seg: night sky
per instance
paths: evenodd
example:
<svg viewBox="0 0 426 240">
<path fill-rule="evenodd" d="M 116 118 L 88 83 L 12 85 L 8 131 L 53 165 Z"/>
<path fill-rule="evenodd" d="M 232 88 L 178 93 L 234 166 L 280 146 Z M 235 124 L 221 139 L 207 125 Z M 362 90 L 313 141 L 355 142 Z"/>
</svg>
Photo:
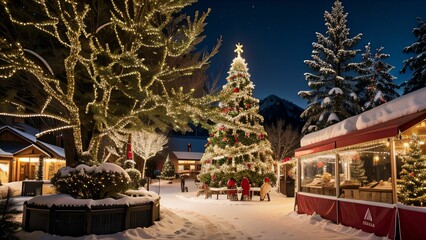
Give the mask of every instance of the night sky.
<svg viewBox="0 0 426 240">
<path fill-rule="evenodd" d="M 254 96 L 261 99 L 271 94 L 287 99 L 303 108 L 307 107 L 307 102 L 296 94 L 302 90 L 309 90 L 303 74 L 310 70 L 302 61 L 309 59 L 312 51 L 312 43 L 317 41 L 315 32 L 319 32 L 325 35 L 326 30 L 324 18 L 324 11 L 331 11 L 334 1 L 330 0 L 200 0 L 188 10 L 195 10 L 206 11 L 207 7 L 213 9 L 206 21 L 205 33 L 206 38 L 197 48 L 202 49 L 211 49 L 221 35 L 223 42 L 218 54 L 212 59 L 209 71 L 210 77 L 217 77 L 220 73 L 221 85 L 226 82 L 227 72 L 234 57 L 235 44 L 239 42 L 245 47 L 242 55 L 247 61 L 251 78 L 255 85 Z M 350 38 L 359 33 L 363 34 L 361 41 L 355 47 L 363 51 L 366 44 L 370 41 L 373 52 L 381 46 L 385 47 L 383 52 L 391 55 L 386 62 L 396 67 L 390 72 L 395 76 L 398 84 L 409 78 L 411 73 L 399 74 L 403 61 L 412 55 L 402 53 L 403 48 L 416 41 L 411 29 L 417 26 L 416 18 L 420 17 L 426 21 L 426 0 L 342 0 L 344 9 L 348 14 L 347 25 L 350 29 Z"/>
</svg>

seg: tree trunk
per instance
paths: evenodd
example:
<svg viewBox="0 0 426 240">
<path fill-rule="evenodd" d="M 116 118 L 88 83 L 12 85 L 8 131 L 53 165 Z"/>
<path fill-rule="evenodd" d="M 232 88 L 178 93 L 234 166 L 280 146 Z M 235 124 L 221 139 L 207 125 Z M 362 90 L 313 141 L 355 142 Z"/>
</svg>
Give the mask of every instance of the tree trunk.
<svg viewBox="0 0 426 240">
<path fill-rule="evenodd" d="M 76 166 L 78 163 L 78 155 L 75 146 L 74 141 L 73 130 L 71 129 L 67 129 L 63 131 L 63 138 L 65 154 L 66 162 L 66 166 Z"/>
</svg>

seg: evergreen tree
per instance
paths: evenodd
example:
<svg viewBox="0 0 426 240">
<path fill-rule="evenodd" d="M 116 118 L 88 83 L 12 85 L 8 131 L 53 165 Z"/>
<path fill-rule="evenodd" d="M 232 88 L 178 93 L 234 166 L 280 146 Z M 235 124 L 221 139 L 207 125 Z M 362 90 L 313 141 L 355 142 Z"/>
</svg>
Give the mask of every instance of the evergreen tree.
<svg viewBox="0 0 426 240">
<path fill-rule="evenodd" d="M 17 210 L 18 206 L 16 202 L 13 198 L 13 190 L 10 188 L 8 188 L 5 198 L 1 199 L 0 200 L 0 239 L 18 239 L 14 234 L 18 231 L 21 225 L 19 222 L 14 222 L 15 215 L 23 213 L 21 211 Z"/>
<path fill-rule="evenodd" d="M 237 56 L 233 61 L 231 65 L 227 82 L 223 87 L 224 91 L 232 91 L 231 95 L 219 105 L 220 114 L 229 120 L 227 123 L 223 122 L 216 123 L 215 127 L 210 133 L 210 137 L 204 154 L 202 158 L 202 168 L 200 176 L 202 181 L 210 183 L 212 186 L 225 185 L 230 177 L 234 177 L 239 182 L 246 173 L 251 183 L 258 184 L 263 181 L 262 176 L 271 173 L 273 165 L 271 146 L 269 142 L 266 138 L 266 133 L 262 125 L 263 117 L 258 113 L 259 109 L 259 100 L 253 97 L 252 94 L 254 87 L 250 77 L 245 59 L 241 57 L 242 49 L 242 45 L 237 44 Z M 241 128 L 238 126 L 246 126 Z"/>
<path fill-rule="evenodd" d="M 426 86 L 426 24 L 421 18 L 417 18 L 418 23 L 418 27 L 413 29 L 413 34 L 418 40 L 411 45 L 404 48 L 403 52 L 408 53 L 417 54 L 409 59 L 404 60 L 404 65 L 401 71 L 402 73 L 406 72 L 407 67 L 414 72 L 413 73 L 412 77 L 401 85 L 404 89 L 404 94 L 406 94 Z"/>
<path fill-rule="evenodd" d="M 402 171 L 400 172 L 401 178 L 400 190 L 398 194 L 399 201 L 403 203 L 408 205 L 421 206 L 425 206 L 426 200 L 426 156 L 423 155 L 417 135 L 413 134 L 409 147 L 408 153 L 402 158 Z"/>
<path fill-rule="evenodd" d="M 165 162 L 164 162 L 161 174 L 161 178 L 167 180 L 171 180 L 175 179 L 176 175 L 174 165 L 171 161 L 168 155 Z"/>
<path fill-rule="evenodd" d="M 305 78 L 308 82 L 308 86 L 313 90 L 307 91 L 300 91 L 299 94 L 302 98 L 306 99 L 309 105 L 301 115 L 306 122 L 301 132 L 308 133 L 321 129 L 359 113 L 361 108 L 357 102 L 357 96 L 354 91 L 356 83 L 353 79 L 352 67 L 349 65 L 356 56 L 359 51 L 353 49 L 354 45 L 361 39 L 361 33 L 352 38 L 349 38 L 349 30 L 346 26 L 346 21 L 347 13 L 345 13 L 341 1 L 335 0 L 331 13 L 326 11 L 324 15 L 327 29 L 326 36 L 317 32 L 316 34 L 318 41 L 313 43 L 312 60 L 303 61 L 312 69 L 312 73 L 305 73 Z"/>
<path fill-rule="evenodd" d="M 356 180 L 358 182 L 362 185 L 364 185 L 367 181 L 367 177 L 365 174 L 364 161 L 359 158 L 359 155 L 357 158 L 353 159 L 350 165 L 350 175 L 352 180 Z"/>
<path fill-rule="evenodd" d="M 391 55 L 382 53 L 383 47 L 378 48 L 373 56 L 369 42 L 365 47 L 365 51 L 362 55 L 363 61 L 357 64 L 351 64 L 359 75 L 354 79 L 358 81 L 357 87 L 358 91 L 358 97 L 363 110 L 368 110 L 378 106 L 384 103 L 399 97 L 399 94 L 395 91 L 400 87 L 393 82 L 396 78 L 389 72 L 395 67 L 383 61 Z"/>
</svg>

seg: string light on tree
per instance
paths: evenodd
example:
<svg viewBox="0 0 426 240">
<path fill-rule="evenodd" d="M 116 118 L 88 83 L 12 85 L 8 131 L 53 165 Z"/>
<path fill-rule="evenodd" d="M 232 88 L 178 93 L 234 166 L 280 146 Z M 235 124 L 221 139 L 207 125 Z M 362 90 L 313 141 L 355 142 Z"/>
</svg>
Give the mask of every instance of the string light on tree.
<svg viewBox="0 0 426 240">
<path fill-rule="evenodd" d="M 211 58 L 217 53 L 220 42 L 209 52 L 199 53 L 194 50 L 196 45 L 204 38 L 202 34 L 206 18 L 211 10 L 201 14 L 197 12 L 192 19 L 188 17 L 178 17 L 181 10 L 193 3 L 193 1 L 165 1 L 159 2 L 152 0 L 141 2 L 132 0 L 117 4 L 113 1 L 104 1 L 101 9 L 83 2 L 65 0 L 54 4 L 49 1 L 33 1 L 23 1 L 24 7 L 10 1 L 1 1 L 0 5 L 4 10 L 6 17 L 16 28 L 35 37 L 28 39 L 11 39 L 0 33 L 0 57 L 4 63 L 0 67 L 0 77 L 4 86 L 10 86 L 5 94 L 0 95 L 0 115 L 10 115 L 22 117 L 38 117 L 57 120 L 56 125 L 40 134 L 69 129 L 75 148 L 69 150 L 76 153 L 76 159 L 67 159 L 69 165 L 79 161 L 89 161 L 98 162 L 100 143 L 110 138 L 115 133 L 129 133 L 136 129 L 143 129 L 152 133 L 155 128 L 166 131 L 172 128 L 184 131 L 190 130 L 188 122 L 204 122 L 209 118 L 216 119 L 208 106 L 222 98 L 220 94 L 214 96 L 196 97 L 192 88 L 172 87 L 172 83 L 179 83 L 207 66 Z M 21 12 L 29 9 L 38 13 L 35 17 L 30 13 Z M 47 45 L 46 49 L 35 49 L 40 45 Z M 22 18 L 22 14 L 26 14 L 29 18 Z"/>
<path fill-rule="evenodd" d="M 217 122 L 210 134 L 205 152 L 202 158 L 202 169 L 199 178 L 213 186 L 226 184 L 227 179 L 222 179 L 226 176 L 230 178 L 230 174 L 235 174 L 237 181 L 245 173 L 250 175 L 250 181 L 255 184 L 263 180 L 262 175 L 269 174 L 273 175 L 272 171 L 273 167 L 272 153 L 269 141 L 265 138 L 266 133 L 262 125 L 263 118 L 259 113 L 259 100 L 252 96 L 254 86 L 250 78 L 245 60 L 241 55 L 243 52 L 243 45 L 238 43 L 235 50 L 237 57 L 233 60 L 226 83 L 223 87 L 223 91 L 232 93 L 227 98 L 219 104 L 218 113 L 229 121 L 223 122 Z"/>
</svg>

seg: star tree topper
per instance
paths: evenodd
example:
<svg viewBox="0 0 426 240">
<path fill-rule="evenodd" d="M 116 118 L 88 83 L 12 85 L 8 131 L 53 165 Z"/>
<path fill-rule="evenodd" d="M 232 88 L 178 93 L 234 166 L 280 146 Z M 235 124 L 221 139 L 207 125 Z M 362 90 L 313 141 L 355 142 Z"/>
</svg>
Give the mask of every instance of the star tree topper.
<svg viewBox="0 0 426 240">
<path fill-rule="evenodd" d="M 242 46 L 240 43 L 236 44 L 236 49 L 233 51 L 237 53 L 239 58 L 241 57 L 241 53 L 243 53 L 243 48 L 242 50 L 243 46 L 243 44 Z"/>
</svg>

